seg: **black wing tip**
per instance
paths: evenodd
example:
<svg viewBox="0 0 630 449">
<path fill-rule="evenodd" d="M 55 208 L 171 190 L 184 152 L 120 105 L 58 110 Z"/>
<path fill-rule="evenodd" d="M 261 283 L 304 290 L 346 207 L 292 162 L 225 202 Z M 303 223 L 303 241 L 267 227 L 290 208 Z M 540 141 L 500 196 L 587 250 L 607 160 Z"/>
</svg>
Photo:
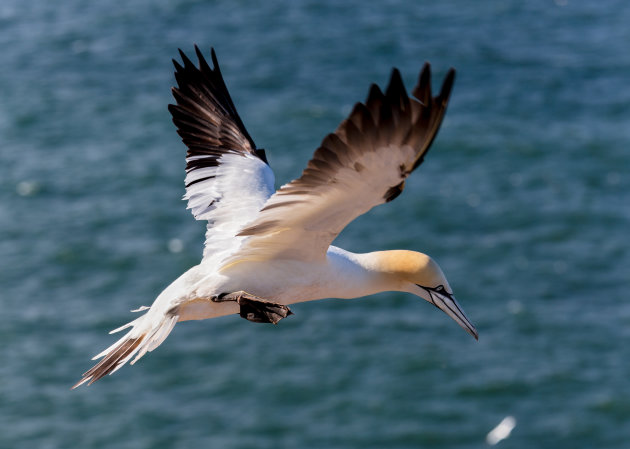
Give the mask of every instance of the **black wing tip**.
<svg viewBox="0 0 630 449">
<path fill-rule="evenodd" d="M 221 72 L 214 47 L 210 47 L 212 68 L 208 63 L 201 50 L 197 44 L 193 44 L 195 54 L 198 60 L 197 67 L 180 47 L 178 50 L 182 63 L 173 58 L 173 63 L 175 67 L 175 78 L 178 86 L 171 89 L 177 104 L 168 106 L 180 135 L 188 133 L 185 123 L 188 119 L 182 115 L 189 115 L 194 119 L 197 113 L 191 110 L 185 111 L 179 108 L 183 103 L 194 103 L 203 110 L 209 104 L 216 108 L 212 113 L 218 115 L 220 120 L 225 120 L 233 123 L 252 149 L 249 152 L 258 156 L 255 152 L 256 146 L 253 140 L 247 131 L 238 113 L 229 93 Z M 261 158 L 267 164 L 266 158 Z"/>
<path fill-rule="evenodd" d="M 427 60 L 423 65 L 419 73 L 418 82 L 412 92 L 413 96 L 421 102 L 426 105 L 432 100 L 431 83 L 431 65 Z M 453 67 L 450 67 L 445 76 L 439 94 L 433 99 L 438 102 L 446 103 L 450 96 L 454 83 L 456 71 Z"/>
<path fill-rule="evenodd" d="M 431 78 L 431 65 L 429 61 L 425 61 L 421 69 L 419 76 L 419 85 L 423 85 L 430 84 Z"/>
<path fill-rule="evenodd" d="M 178 51 L 179 53 L 185 68 L 191 68 L 196 69 L 195 65 L 193 63 L 183 51 L 184 50 L 178 49 Z"/>
<path fill-rule="evenodd" d="M 210 47 L 211 53 L 211 59 L 214 67 L 210 67 L 205 58 L 199 46 L 196 43 L 192 45 L 199 64 L 199 69 L 194 65 L 191 60 L 181 48 L 178 48 L 178 52 L 182 61 L 183 66 L 175 59 L 171 59 L 177 71 L 181 71 L 185 68 L 203 72 L 206 71 L 213 72 L 215 71 L 220 72 L 219 66 L 214 47 Z"/>
<path fill-rule="evenodd" d="M 385 96 L 391 99 L 396 100 L 402 96 L 406 96 L 406 90 L 400 71 L 395 66 L 392 70 L 388 86 L 387 85 Z"/>
<path fill-rule="evenodd" d="M 205 58 L 202 53 L 197 44 L 194 44 L 194 48 L 199 64 L 200 71 L 203 73 L 206 72 L 212 73 L 213 69 L 209 66 Z M 218 69 L 218 63 L 213 63 L 214 66 L 217 71 Z M 214 54 L 214 50 L 215 49 L 211 48 L 212 52 L 212 54 Z"/>
<path fill-rule="evenodd" d="M 365 102 L 367 104 L 372 100 L 382 99 L 385 96 L 379 86 L 375 83 L 372 83 L 368 92 L 368 94 L 367 98 Z"/>
<path fill-rule="evenodd" d="M 183 66 L 177 60 L 173 58 L 172 61 L 173 64 L 176 70 L 176 72 L 182 72 L 183 70 Z"/>
<path fill-rule="evenodd" d="M 444 79 L 438 98 L 445 102 L 449 99 L 455 79 L 456 71 L 452 66 L 448 71 Z"/>
<path fill-rule="evenodd" d="M 198 44 L 194 43 L 193 46 L 195 54 L 198 60 L 199 66 L 199 71 L 203 72 L 207 71 L 212 73 L 216 72 L 220 73 L 220 70 L 218 61 L 214 47 L 210 47 L 211 59 L 213 65 L 214 66 L 210 67 Z M 186 63 L 188 61 L 192 67 L 196 68 L 182 49 L 178 48 L 179 53 L 185 66 L 188 67 Z"/>
<path fill-rule="evenodd" d="M 213 65 L 215 68 L 215 69 L 219 70 L 218 57 L 217 59 L 216 53 L 214 47 L 211 47 L 211 57 L 213 64 Z"/>
<path fill-rule="evenodd" d="M 358 103 L 355 103 L 351 111 L 350 116 L 351 117 L 355 115 L 360 115 L 369 114 L 369 111 L 366 105 L 360 102 L 356 102 Z"/>
<path fill-rule="evenodd" d="M 431 99 L 431 64 L 427 61 L 425 61 L 420 71 L 417 84 L 412 91 L 412 95 L 417 99 L 424 105 L 428 105 Z"/>
<path fill-rule="evenodd" d="M 392 82 L 395 78 L 397 82 L 398 81 L 402 82 L 402 79 L 401 74 L 398 68 L 397 67 L 393 67 L 391 71 L 390 78 L 390 84 L 392 84 Z"/>
</svg>

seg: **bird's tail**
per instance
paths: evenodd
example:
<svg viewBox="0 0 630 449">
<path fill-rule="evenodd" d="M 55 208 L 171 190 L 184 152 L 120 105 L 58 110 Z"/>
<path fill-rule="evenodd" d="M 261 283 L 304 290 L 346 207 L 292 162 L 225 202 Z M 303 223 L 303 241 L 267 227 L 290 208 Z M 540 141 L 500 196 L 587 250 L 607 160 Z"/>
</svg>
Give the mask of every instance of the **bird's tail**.
<svg viewBox="0 0 630 449">
<path fill-rule="evenodd" d="M 179 317 L 174 311 L 158 316 L 149 310 L 146 314 L 110 332 L 112 334 L 131 327 L 130 331 L 112 345 L 91 359 L 94 360 L 102 358 L 97 364 L 83 374 L 81 379 L 71 388 L 73 389 L 87 382 L 89 385 L 108 374 L 111 374 L 120 368 L 135 356 L 131 363 L 132 365 L 144 355 L 158 347 L 167 337 L 177 322 Z M 143 311 L 150 308 L 144 306 L 132 312 Z"/>
</svg>

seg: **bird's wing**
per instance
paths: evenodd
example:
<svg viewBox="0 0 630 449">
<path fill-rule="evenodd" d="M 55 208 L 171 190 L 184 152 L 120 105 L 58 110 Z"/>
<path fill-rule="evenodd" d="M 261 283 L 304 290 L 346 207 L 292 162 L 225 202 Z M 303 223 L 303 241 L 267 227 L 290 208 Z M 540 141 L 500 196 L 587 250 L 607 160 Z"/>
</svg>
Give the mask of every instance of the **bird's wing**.
<svg viewBox="0 0 630 449">
<path fill-rule="evenodd" d="M 384 94 L 376 85 L 372 85 L 365 103 L 357 103 L 348 118 L 343 121 L 335 132 L 326 136 L 300 177 L 283 186 L 268 200 L 255 220 L 240 231 L 238 235 L 248 237 L 237 252 L 225 261 L 224 268 L 241 261 L 280 258 L 303 260 L 320 260 L 325 257 L 328 247 L 346 225 L 375 206 L 393 200 L 402 192 L 405 178 L 419 166 L 437 133 L 444 116 L 454 79 L 454 70 L 450 69 L 437 96 L 432 97 L 430 81 L 430 67 L 427 62 L 420 73 L 418 83 L 412 92 L 415 99 L 408 96 L 398 70 L 394 69 L 388 86 Z"/>
<path fill-rule="evenodd" d="M 264 150 L 258 149 L 242 123 L 226 87 L 213 48 L 211 52 L 213 68 L 209 66 L 197 46 L 194 46 L 200 66 L 198 69 L 180 49 L 183 66 L 173 59 L 176 70 L 175 75 L 178 86 L 171 89 L 177 104 L 168 106 L 178 132 L 188 149 L 186 159 L 186 193 L 184 197 L 196 220 L 209 220 L 203 258 L 226 251 L 236 243 L 235 234 L 247 223 L 256 217 L 261 208 L 274 191 L 274 177 L 265 157 Z"/>
</svg>

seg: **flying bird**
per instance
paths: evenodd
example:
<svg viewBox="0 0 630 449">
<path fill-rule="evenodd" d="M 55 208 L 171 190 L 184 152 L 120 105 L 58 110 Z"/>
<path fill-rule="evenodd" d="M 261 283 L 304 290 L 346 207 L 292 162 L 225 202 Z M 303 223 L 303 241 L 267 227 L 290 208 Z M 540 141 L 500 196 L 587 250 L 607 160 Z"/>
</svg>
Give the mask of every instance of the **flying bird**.
<svg viewBox="0 0 630 449">
<path fill-rule="evenodd" d="M 195 45 L 198 67 L 180 50 L 182 64 L 173 59 L 177 84 L 172 90 L 176 103 L 168 106 L 177 130 L 187 148 L 184 198 L 195 219 L 208 222 L 202 261 L 175 280 L 157 297 L 151 306 L 137 309 L 146 313 L 110 333 L 128 329 L 125 335 L 93 359 L 102 359 L 84 374 L 76 386 L 92 383 L 129 362 L 133 363 L 160 345 L 178 322 L 238 314 L 249 321 L 274 324 L 291 314 L 290 304 L 326 298 L 354 298 L 386 291 L 409 292 L 435 305 L 477 339 L 477 332 L 460 307 L 444 274 L 436 262 L 426 254 L 403 250 L 381 251 L 359 254 L 333 246 L 334 239 L 351 221 L 376 206 L 393 200 L 403 191 L 405 180 L 422 162 L 436 135 L 443 119 L 454 80 L 455 70 L 449 69 L 437 97 L 431 93 L 430 66 L 425 62 L 411 97 L 407 94 L 399 71 L 394 68 L 385 92 L 372 84 L 365 102 L 356 104 L 349 115 L 334 132 L 325 137 L 300 177 L 275 190 L 274 177 L 264 151 L 256 146 L 238 114 L 224 81 L 215 52 L 211 50 L 212 68 Z"/>
</svg>

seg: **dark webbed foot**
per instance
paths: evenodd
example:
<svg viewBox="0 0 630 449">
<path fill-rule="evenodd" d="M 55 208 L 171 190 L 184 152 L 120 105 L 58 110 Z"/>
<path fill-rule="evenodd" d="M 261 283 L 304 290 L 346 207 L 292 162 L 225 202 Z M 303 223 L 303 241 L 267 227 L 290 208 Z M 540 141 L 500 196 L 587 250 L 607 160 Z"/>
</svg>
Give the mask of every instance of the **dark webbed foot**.
<svg viewBox="0 0 630 449">
<path fill-rule="evenodd" d="M 240 307 L 240 316 L 250 321 L 260 323 L 269 323 L 276 324 L 282 319 L 292 314 L 291 310 L 285 305 L 269 301 L 259 297 L 255 296 L 243 291 L 220 295 L 213 300 L 218 302 L 227 301 L 234 301 L 238 303 Z"/>
<path fill-rule="evenodd" d="M 287 306 L 280 304 L 258 299 L 255 297 L 243 296 L 237 301 L 240 306 L 240 316 L 252 322 L 267 323 L 277 324 L 282 319 L 292 314 L 291 310 Z"/>
</svg>

